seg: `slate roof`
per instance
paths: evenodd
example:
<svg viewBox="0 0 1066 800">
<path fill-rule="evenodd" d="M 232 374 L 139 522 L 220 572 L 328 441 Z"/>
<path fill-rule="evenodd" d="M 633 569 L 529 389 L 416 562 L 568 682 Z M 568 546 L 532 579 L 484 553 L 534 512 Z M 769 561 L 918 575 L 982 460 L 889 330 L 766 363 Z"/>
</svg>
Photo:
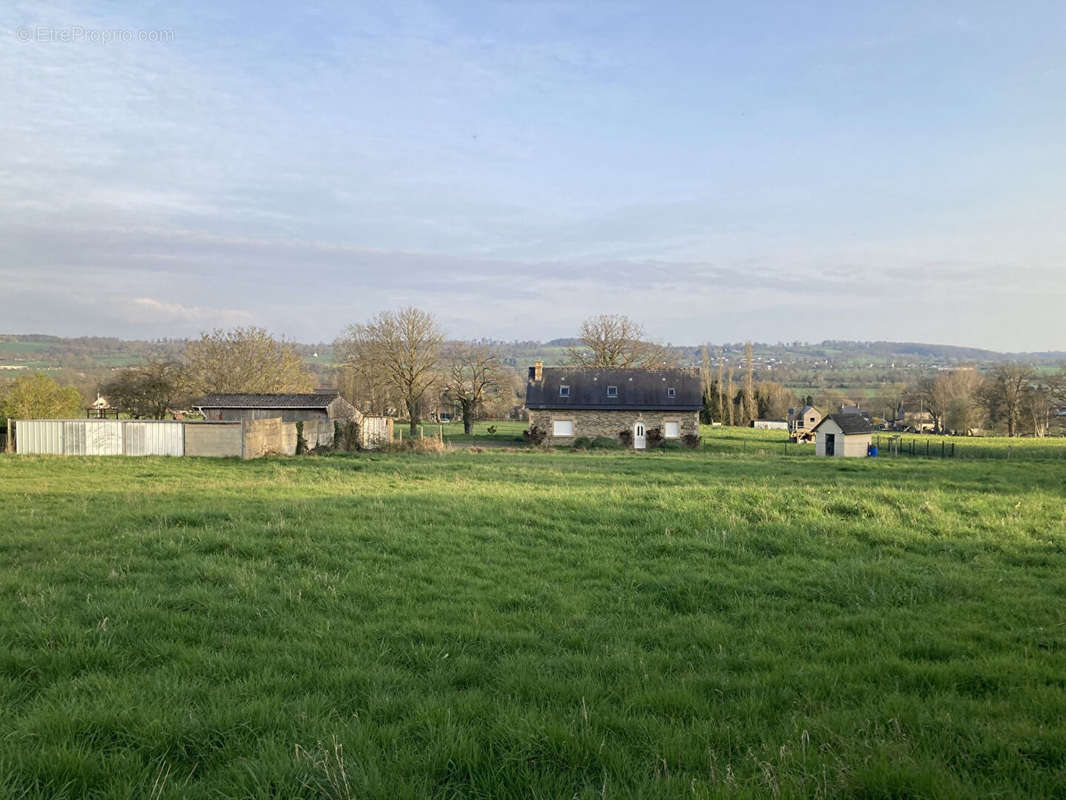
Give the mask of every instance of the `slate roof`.
<svg viewBox="0 0 1066 800">
<path fill-rule="evenodd" d="M 264 409 L 325 409 L 340 396 L 337 392 L 331 393 L 294 393 L 272 394 L 210 394 L 195 402 L 194 407 L 203 408 Z"/>
<path fill-rule="evenodd" d="M 587 369 L 568 367 L 544 367 L 541 381 L 535 380 L 531 375 L 527 383 L 526 408 L 536 410 L 592 410 L 621 409 L 659 411 L 694 411 L 702 408 L 702 389 L 698 373 L 695 369 Z M 608 397 L 608 386 L 617 387 L 617 397 Z M 560 386 L 569 386 L 569 396 L 563 397 L 560 393 Z M 669 397 L 669 388 L 675 389 L 675 397 Z"/>
<path fill-rule="evenodd" d="M 862 415 L 849 413 L 839 413 L 829 415 L 822 420 L 813 430 L 815 431 L 823 425 L 826 421 L 831 420 L 839 427 L 845 435 L 854 434 L 862 434 L 873 433 L 874 429 L 869 420 Z"/>
</svg>

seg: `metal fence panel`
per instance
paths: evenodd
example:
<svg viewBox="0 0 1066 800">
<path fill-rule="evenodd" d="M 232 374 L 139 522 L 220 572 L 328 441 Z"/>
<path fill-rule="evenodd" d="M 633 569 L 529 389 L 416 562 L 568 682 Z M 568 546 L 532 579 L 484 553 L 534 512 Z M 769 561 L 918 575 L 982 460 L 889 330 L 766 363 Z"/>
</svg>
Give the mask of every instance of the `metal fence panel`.
<svg viewBox="0 0 1066 800">
<path fill-rule="evenodd" d="M 75 421 L 63 421 L 63 453 L 67 455 L 121 455 L 123 451 L 123 422 L 116 420 L 79 420 Z"/>
<path fill-rule="evenodd" d="M 15 420 L 15 443 L 17 452 L 23 454 L 46 454 L 61 455 L 63 451 L 63 422 L 54 420 Z"/>
<path fill-rule="evenodd" d="M 131 421 L 125 423 L 125 454 L 133 456 L 159 455 L 164 456 L 184 456 L 184 437 L 183 432 L 184 424 L 180 422 L 158 421 Z"/>
</svg>

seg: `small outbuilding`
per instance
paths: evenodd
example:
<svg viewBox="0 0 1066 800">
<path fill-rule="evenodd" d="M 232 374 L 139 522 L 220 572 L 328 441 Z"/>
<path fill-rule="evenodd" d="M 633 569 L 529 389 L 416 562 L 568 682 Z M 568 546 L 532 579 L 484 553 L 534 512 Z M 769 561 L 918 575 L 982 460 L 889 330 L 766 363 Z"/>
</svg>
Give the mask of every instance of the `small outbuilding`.
<svg viewBox="0 0 1066 800">
<path fill-rule="evenodd" d="M 873 427 L 865 417 L 859 414 L 842 414 L 838 413 L 827 416 L 818 423 L 813 430 L 816 440 L 816 455 L 822 456 L 867 457 L 872 441 Z"/>
</svg>

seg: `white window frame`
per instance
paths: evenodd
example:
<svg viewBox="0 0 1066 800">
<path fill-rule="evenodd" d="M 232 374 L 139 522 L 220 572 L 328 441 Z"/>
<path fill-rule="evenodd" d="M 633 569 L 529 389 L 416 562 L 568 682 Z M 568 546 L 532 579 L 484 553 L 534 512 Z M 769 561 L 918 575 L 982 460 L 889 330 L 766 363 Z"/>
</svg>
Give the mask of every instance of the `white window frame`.
<svg viewBox="0 0 1066 800">
<path fill-rule="evenodd" d="M 560 385 L 559 389 L 560 397 L 570 397 L 570 387 L 567 385 Z"/>
<path fill-rule="evenodd" d="M 667 390 L 667 396 L 670 398 L 675 398 L 676 396 L 676 388 L 674 387 L 669 387 Z"/>
<path fill-rule="evenodd" d="M 607 398 L 618 398 L 618 387 L 615 385 L 607 385 Z"/>
<path fill-rule="evenodd" d="M 574 420 L 553 420 L 552 435 L 559 438 L 569 438 L 574 436 Z M 570 432 L 560 432 L 560 426 L 568 426 L 563 430 L 567 430 Z"/>
<path fill-rule="evenodd" d="M 671 439 L 680 438 L 680 421 L 664 421 L 664 438 Z M 672 435 L 670 426 L 675 426 L 675 431 Z"/>
</svg>

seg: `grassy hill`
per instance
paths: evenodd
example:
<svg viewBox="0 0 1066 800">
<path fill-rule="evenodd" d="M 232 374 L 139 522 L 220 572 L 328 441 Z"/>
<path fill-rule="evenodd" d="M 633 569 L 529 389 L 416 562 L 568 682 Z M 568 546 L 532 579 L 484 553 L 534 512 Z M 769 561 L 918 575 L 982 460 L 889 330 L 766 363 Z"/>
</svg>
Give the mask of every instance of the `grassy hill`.
<svg viewBox="0 0 1066 800">
<path fill-rule="evenodd" d="M 1061 797 L 1066 790 L 1066 464 L 1060 461 L 947 461 L 919 458 L 835 461 L 766 453 L 757 443 L 748 448 L 657 454 L 490 452 L 428 456 L 360 455 L 254 461 L 0 458 L 0 715 L 0 797 L 144 796 L 355 797 Z"/>
</svg>

